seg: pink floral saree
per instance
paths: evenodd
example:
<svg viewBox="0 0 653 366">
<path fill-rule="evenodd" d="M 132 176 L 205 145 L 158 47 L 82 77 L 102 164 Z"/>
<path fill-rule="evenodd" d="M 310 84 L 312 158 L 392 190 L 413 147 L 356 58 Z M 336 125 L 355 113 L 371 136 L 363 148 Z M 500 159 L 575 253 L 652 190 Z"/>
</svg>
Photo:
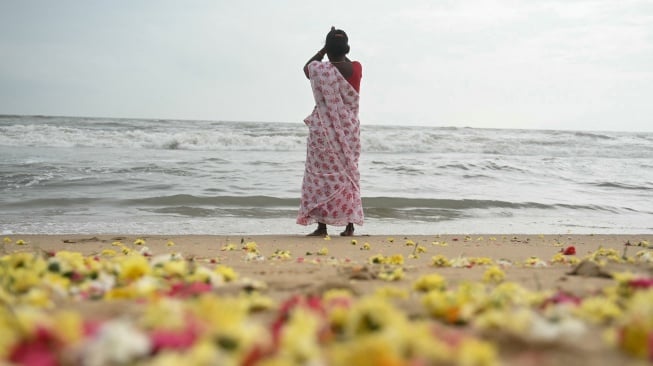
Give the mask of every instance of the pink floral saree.
<svg viewBox="0 0 653 366">
<path fill-rule="evenodd" d="M 359 104 L 359 94 L 341 74 L 337 68 L 330 63 L 313 61 L 308 65 L 309 75 L 316 105 L 313 111 L 304 121 L 308 127 L 307 152 L 300 207 L 297 219 L 297 224 L 308 225 L 317 222 L 339 226 L 351 223 L 362 225 L 364 218 L 360 193 L 360 174 L 358 168 L 361 147 L 360 140 L 360 123 L 358 118 Z"/>
</svg>

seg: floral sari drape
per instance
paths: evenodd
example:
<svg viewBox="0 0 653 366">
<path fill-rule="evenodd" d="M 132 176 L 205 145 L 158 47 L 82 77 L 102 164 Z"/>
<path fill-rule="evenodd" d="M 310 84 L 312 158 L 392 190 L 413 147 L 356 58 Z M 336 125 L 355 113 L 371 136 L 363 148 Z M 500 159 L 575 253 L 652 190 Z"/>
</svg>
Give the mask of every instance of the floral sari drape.
<svg viewBox="0 0 653 366">
<path fill-rule="evenodd" d="M 313 111 L 304 121 L 308 127 L 307 152 L 300 207 L 297 219 L 298 224 L 307 225 L 317 222 L 333 225 L 344 225 L 351 223 L 362 225 L 364 218 L 360 193 L 360 176 L 358 165 L 361 150 L 360 137 L 360 123 L 358 118 L 359 102 L 359 94 L 332 64 L 327 62 L 311 62 L 308 66 L 310 79 L 316 105 Z"/>
</svg>

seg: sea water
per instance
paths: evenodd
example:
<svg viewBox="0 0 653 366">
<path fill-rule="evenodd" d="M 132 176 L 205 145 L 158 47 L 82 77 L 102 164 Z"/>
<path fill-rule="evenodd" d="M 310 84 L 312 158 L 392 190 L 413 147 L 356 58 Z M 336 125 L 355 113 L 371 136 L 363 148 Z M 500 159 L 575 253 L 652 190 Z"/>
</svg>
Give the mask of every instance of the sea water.
<svg viewBox="0 0 653 366">
<path fill-rule="evenodd" d="M 280 123 L 55 117 L 45 116 L 0 116 L 0 232 L 5 234 L 50 233 L 199 234 L 303 234 L 313 230 L 295 224 L 304 165 L 307 130 L 303 123 Z M 357 234 L 522 233 L 653 233 L 653 132 L 610 132 L 386 126 L 362 125 L 361 134 L 363 149 L 360 162 L 361 186 L 366 223 L 357 229 Z"/>
</svg>

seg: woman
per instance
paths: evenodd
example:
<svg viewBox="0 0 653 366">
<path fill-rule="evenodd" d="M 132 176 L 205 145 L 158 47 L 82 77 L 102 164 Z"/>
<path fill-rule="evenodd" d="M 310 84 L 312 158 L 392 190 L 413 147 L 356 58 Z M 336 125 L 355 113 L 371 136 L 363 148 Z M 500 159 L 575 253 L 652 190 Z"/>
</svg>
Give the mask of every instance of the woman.
<svg viewBox="0 0 653 366">
<path fill-rule="evenodd" d="M 301 203 L 297 219 L 297 224 L 308 225 L 318 222 L 318 228 L 308 236 L 327 236 L 327 225 L 347 225 L 340 236 L 354 236 L 354 224 L 362 225 L 364 216 L 361 202 L 358 163 L 361 149 L 360 138 L 360 123 L 358 117 L 360 80 L 362 76 L 362 67 L 360 63 L 350 61 L 346 56 L 350 49 L 346 33 L 333 27 L 326 37 L 325 46 L 305 64 L 304 73 L 310 81 L 316 105 L 313 111 L 304 121 L 309 129 L 307 144 L 307 154 L 302 189 Z M 326 53 L 329 62 L 321 62 Z"/>
</svg>

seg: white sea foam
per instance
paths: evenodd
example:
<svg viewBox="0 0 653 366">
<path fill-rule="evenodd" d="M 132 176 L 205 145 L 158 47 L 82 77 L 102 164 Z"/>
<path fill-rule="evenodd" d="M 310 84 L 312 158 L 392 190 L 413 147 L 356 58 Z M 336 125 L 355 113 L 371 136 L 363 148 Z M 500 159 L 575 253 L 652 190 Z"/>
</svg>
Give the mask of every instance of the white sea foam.
<svg viewBox="0 0 653 366">
<path fill-rule="evenodd" d="M 293 228 L 304 166 L 306 127 L 301 123 L 277 123 L 98 119 L 88 118 L 0 116 L 0 225 L 0 232 L 72 232 L 227 233 L 240 232 L 251 233 L 288 232 Z M 469 129 L 465 128 L 362 126 L 361 185 L 369 227 L 404 232 L 461 232 L 460 228 L 486 231 L 555 232 L 653 232 L 653 133 L 635 133 Z"/>
<path fill-rule="evenodd" d="M 66 118 L 1 117 L 0 122 L 0 146 L 29 146 L 34 147 L 132 149 L 217 151 L 301 151 L 305 150 L 306 128 L 302 123 L 240 123 L 195 121 L 111 120 L 101 120 Z M 566 157 L 579 156 L 652 158 L 653 154 L 649 148 L 653 140 L 653 134 L 639 133 L 601 133 L 562 131 L 494 130 L 445 128 L 370 126 L 363 124 L 361 137 L 364 152 L 393 153 L 418 153 L 510 155 Z"/>
</svg>

